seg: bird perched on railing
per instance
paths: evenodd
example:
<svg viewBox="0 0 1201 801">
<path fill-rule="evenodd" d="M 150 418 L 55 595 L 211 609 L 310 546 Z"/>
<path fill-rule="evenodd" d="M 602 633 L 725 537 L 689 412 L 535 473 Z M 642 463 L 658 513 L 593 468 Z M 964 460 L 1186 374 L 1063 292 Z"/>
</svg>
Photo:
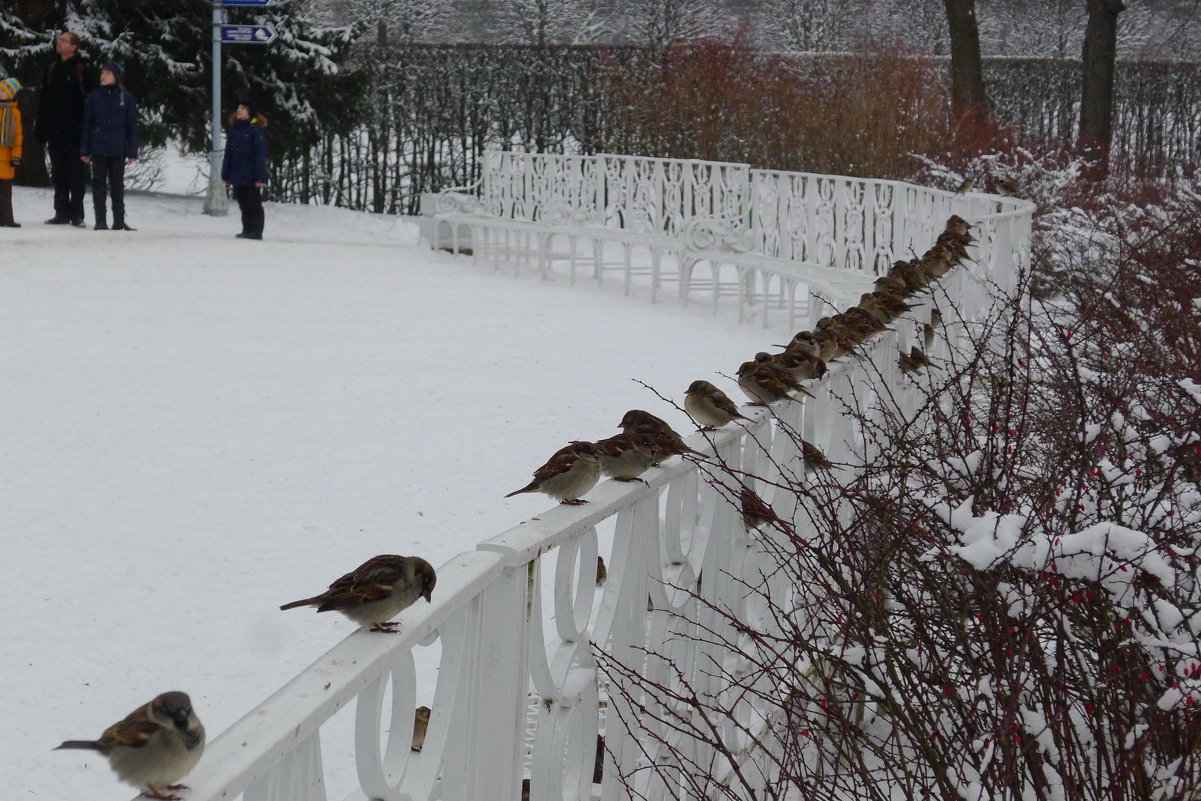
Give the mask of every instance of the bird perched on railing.
<svg viewBox="0 0 1201 801">
<path fill-rule="evenodd" d="M 873 316 L 886 325 L 917 306 L 906 302 L 907 293 L 903 294 L 893 291 L 886 291 L 876 290 L 862 295 L 857 307 Z"/>
<path fill-rule="evenodd" d="M 418 557 L 391 555 L 377 555 L 333 582 L 326 591 L 316 596 L 284 604 L 279 609 L 286 610 L 303 606 L 315 606 L 318 612 L 337 611 L 362 626 L 370 626 L 371 631 L 386 633 L 398 633 L 396 627 L 400 624 L 390 619 L 422 598 L 431 603 L 431 595 L 436 583 L 436 571 L 427 561 Z"/>
<path fill-rule="evenodd" d="M 739 413 L 736 405 L 724 392 L 708 381 L 696 380 L 691 383 L 685 394 L 684 409 L 701 427 L 701 431 L 712 431 L 736 419 L 749 419 Z"/>
<path fill-rule="evenodd" d="M 615 480 L 624 482 L 641 481 L 639 477 L 658 461 L 658 448 L 656 439 L 652 434 L 618 434 L 594 443 L 598 456 L 598 462 L 601 472 Z"/>
<path fill-rule="evenodd" d="M 1018 186 L 1014 181 L 1003 179 L 999 179 L 995 181 L 994 186 L 996 193 L 1002 196 L 1013 196 L 1017 194 L 1019 190 Z"/>
<path fill-rule="evenodd" d="M 795 353 L 803 353 L 811 355 L 815 357 L 820 357 L 820 345 L 816 340 L 813 332 L 809 330 L 802 330 L 793 335 L 790 341 L 785 345 L 776 347 L 782 347 L 787 351 Z"/>
<path fill-rule="evenodd" d="M 199 761 L 205 747 L 205 730 L 193 711 L 189 696 L 185 692 L 171 691 L 159 695 L 104 731 L 98 740 L 90 741 L 72 740 L 64 742 L 54 750 L 75 749 L 96 751 L 105 756 L 119 779 L 142 790 L 144 795 L 160 800 L 175 799 L 179 797 L 161 791 L 187 789 L 178 783 Z"/>
<path fill-rule="evenodd" d="M 820 357 L 807 352 L 790 350 L 786 348 L 783 352 L 772 354 L 765 352 L 756 353 L 755 361 L 768 364 L 787 370 L 799 381 L 803 381 L 818 378 L 825 374 L 827 367 Z"/>
<path fill-rule="evenodd" d="M 574 441 L 554 453 L 546 463 L 533 472 L 533 480 L 523 488 L 508 493 L 505 497 L 526 493 L 541 492 L 567 505 L 579 505 L 587 502 L 580 498 L 594 487 L 600 478 L 597 450 L 592 442 Z"/>
<path fill-rule="evenodd" d="M 974 184 L 973 180 L 969 178 L 965 178 L 960 182 L 955 191 L 956 194 L 965 194 L 969 192 L 973 189 Z"/>
<path fill-rule="evenodd" d="M 798 400 L 792 393 L 797 392 L 812 397 L 789 371 L 771 364 L 752 360 L 744 363 L 738 368 L 737 377 L 739 386 L 751 400 L 753 405 L 766 405 L 783 399 Z"/>
<path fill-rule="evenodd" d="M 634 409 L 626 412 L 619 425 L 624 434 L 646 434 L 654 437 L 660 456 L 664 458 L 674 455 L 689 454 L 703 456 L 700 452 L 685 445 L 683 438 L 662 419 L 644 410 Z"/>
</svg>

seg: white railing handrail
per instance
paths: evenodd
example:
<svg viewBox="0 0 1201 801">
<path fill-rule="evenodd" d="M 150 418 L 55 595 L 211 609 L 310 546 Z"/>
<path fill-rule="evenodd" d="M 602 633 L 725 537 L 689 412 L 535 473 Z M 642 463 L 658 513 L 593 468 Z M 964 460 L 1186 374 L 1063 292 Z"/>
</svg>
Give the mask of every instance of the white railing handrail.
<svg viewBox="0 0 1201 801">
<path fill-rule="evenodd" d="M 531 798 L 590 798 L 597 733 L 606 737 L 601 799 L 625 798 L 617 776 L 654 757 L 654 743 L 640 743 L 620 722 L 640 712 L 617 691 L 605 700 L 592 647 L 649 673 L 663 668 L 642 649 L 678 653 L 681 666 L 688 661 L 686 638 L 670 636 L 684 612 L 697 613 L 695 596 L 748 615 L 739 579 L 757 575 L 754 541 L 728 498 L 731 478 L 687 460 L 673 459 L 643 475 L 644 483 L 601 482 L 589 495 L 587 506 L 558 506 L 489 539 L 438 567 L 438 587 L 432 604 L 417 604 L 400 614 L 401 634 L 387 637 L 360 631 L 352 634 L 210 743 L 202 761 L 188 778 L 188 801 L 217 801 L 243 794 L 247 801 L 327 801 L 320 741 L 322 724 L 355 701 L 355 753 L 360 789 L 353 798 L 517 801 L 523 775 L 529 773 Z M 897 324 L 866 349 L 866 359 L 835 363 L 821 383 L 810 382 L 815 398 L 769 410 L 743 408 L 749 423 L 687 438 L 687 444 L 752 476 L 770 477 L 775 465 L 796 463 L 796 444 L 779 421 L 842 463 L 865 447 L 842 409 L 844 400 L 873 374 L 889 381 L 899 404 L 918 402 L 899 374 L 895 355 L 915 342 L 914 326 Z M 894 181 L 860 184 L 917 199 L 914 209 L 890 210 L 889 237 L 943 226 L 951 207 L 976 222 L 975 264 L 951 271 L 942 289 L 966 321 L 982 316 L 994 286 L 1009 290 L 1027 259 L 1031 204 L 992 196 L 960 196 Z M 441 662 L 422 752 L 410 751 L 416 683 L 413 649 L 437 642 Z M 787 181 L 849 196 L 860 190 L 826 176 L 751 171 L 746 165 L 697 162 L 709 169 L 745 168 L 748 179 Z M 618 159 L 660 171 L 680 169 L 646 157 L 572 157 L 506 153 L 492 161 L 589 164 Z M 595 604 L 592 578 L 599 542 L 611 540 L 608 580 Z M 641 773 L 649 797 L 666 797 L 668 791 Z M 777 514 L 792 509 L 783 493 L 774 499 Z M 868 229 L 843 222 L 842 238 Z M 822 214 L 860 209 L 851 205 L 823 207 Z M 907 218 L 920 211 L 943 214 L 941 219 Z M 487 171 L 480 185 L 485 206 L 490 182 Z M 876 235 L 876 217 L 862 220 Z"/>
</svg>

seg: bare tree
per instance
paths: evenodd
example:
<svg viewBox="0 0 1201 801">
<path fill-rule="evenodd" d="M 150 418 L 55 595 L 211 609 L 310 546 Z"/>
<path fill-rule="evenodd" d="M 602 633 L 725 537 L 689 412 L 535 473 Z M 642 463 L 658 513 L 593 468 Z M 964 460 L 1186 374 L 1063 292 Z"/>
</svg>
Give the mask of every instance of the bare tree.
<svg viewBox="0 0 1201 801">
<path fill-rule="evenodd" d="M 851 49 L 851 32 L 856 28 L 855 18 L 857 9 L 850 3 L 838 0 L 767 0 L 760 16 L 760 40 L 766 47 L 790 51 L 822 51 Z"/>
<path fill-rule="evenodd" d="M 1127 8 L 1122 0 L 1087 0 L 1088 16 L 1082 51 L 1082 88 L 1080 122 L 1077 146 L 1081 152 L 1088 154 L 1092 163 L 1091 176 L 1099 180 L 1108 174 L 1109 151 L 1112 139 L 1114 84 L 1118 21 L 1118 16 Z"/>
<path fill-rule="evenodd" d="M 631 43 L 659 51 L 676 42 L 690 41 L 723 33 L 730 27 L 727 15 L 721 7 L 707 0 L 627 0 L 614 7 L 614 16 L 618 21 L 615 29 L 620 30 Z"/>
<path fill-rule="evenodd" d="M 981 3 L 980 25 L 983 47 L 989 54 L 1032 57 L 1069 58 L 1079 51 L 1087 16 L 1086 10 L 1080 0 L 991 0 Z"/>
<path fill-rule="evenodd" d="M 950 39 L 952 98 L 952 110 L 957 122 L 960 143 L 969 145 L 991 136 L 992 118 L 991 106 L 988 101 L 984 83 L 979 31 L 975 10 L 975 0 L 944 0 Z"/>
<path fill-rule="evenodd" d="M 596 35 L 597 12 L 587 4 L 586 0 L 500 0 L 494 9 L 499 37 L 502 42 L 528 44 L 543 47 L 553 44 L 567 44 L 593 40 Z"/>
<path fill-rule="evenodd" d="M 896 45 L 921 55 L 946 56 L 949 51 L 949 35 L 947 14 L 942 0 L 874 0 L 868 16 L 864 19 L 866 43 L 881 46 L 891 46 Z"/>
</svg>

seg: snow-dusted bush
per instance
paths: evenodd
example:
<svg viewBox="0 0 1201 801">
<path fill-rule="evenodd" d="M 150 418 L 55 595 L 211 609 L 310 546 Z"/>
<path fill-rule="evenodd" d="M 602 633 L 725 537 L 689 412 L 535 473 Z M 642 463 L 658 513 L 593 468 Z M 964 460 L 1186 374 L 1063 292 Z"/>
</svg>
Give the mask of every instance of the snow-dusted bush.
<svg viewBox="0 0 1201 801">
<path fill-rule="evenodd" d="M 773 757 L 778 779 L 756 797 L 799 799 L 1029 799 L 1190 799 L 1201 784 L 1201 389 L 1196 366 L 1201 352 L 1201 200 L 1194 188 L 1179 189 L 1156 205 L 1089 219 L 1092 230 L 1062 231 L 1066 242 L 1089 242 L 1088 270 L 1073 271 L 1068 294 L 1052 305 L 1030 301 L 1028 293 L 999 299 L 988 320 L 969 326 L 975 344 L 901 380 L 916 382 L 926 400 L 915 413 L 905 413 L 882 378 L 847 401 L 872 458 L 803 472 L 783 464 L 774 487 L 798 500 L 799 524 L 771 520 L 755 535 L 774 563 L 772 582 L 796 588 L 785 597 L 758 584 L 745 587 L 764 624 L 730 620 L 737 635 L 716 645 L 739 656 L 714 667 L 734 687 L 717 700 L 690 686 L 637 685 L 639 708 L 665 732 L 664 780 L 679 785 L 711 774 L 713 766 L 692 761 L 688 740 L 701 739 L 733 759 L 734 743 L 713 733 L 732 728 L 743 738 L 762 734 L 726 704 L 742 690 L 768 702 L 780 747 Z M 711 797 L 743 797 L 736 773 L 729 789 L 699 780 Z M 950 320 L 954 308 L 936 290 L 932 298 Z M 697 625 L 698 637 L 714 637 L 716 628 Z"/>
</svg>

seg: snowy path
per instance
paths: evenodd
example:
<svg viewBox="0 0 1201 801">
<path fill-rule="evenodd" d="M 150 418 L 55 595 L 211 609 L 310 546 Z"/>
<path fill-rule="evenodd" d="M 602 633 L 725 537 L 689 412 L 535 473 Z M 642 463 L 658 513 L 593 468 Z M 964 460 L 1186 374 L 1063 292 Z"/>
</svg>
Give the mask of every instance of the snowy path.
<svg viewBox="0 0 1201 801">
<path fill-rule="evenodd" d="M 615 291 L 501 275 L 416 245 L 416 226 L 407 221 L 312 207 L 269 206 L 266 241 L 235 240 L 236 218 L 205 218 L 200 200 L 135 194 L 127 201 L 134 234 L 42 226 L 51 206 L 48 192 L 17 188 L 14 204 L 23 229 L 0 229 L 0 596 L 1 782 L 9 799 L 129 799 L 132 795 L 94 755 L 49 751 L 63 739 L 91 737 L 160 690 L 188 690 L 212 738 L 352 630 L 341 617 L 277 611 L 278 604 L 310 594 L 375 553 L 416 553 L 437 564 L 549 506 L 541 496 L 503 497 L 567 440 L 609 436 L 626 408 L 647 407 L 685 431 L 687 420 L 629 379 L 640 378 L 679 400 L 691 379 L 706 378 L 739 395 L 723 374 L 789 332 L 738 325 L 705 309 L 623 298 Z"/>
</svg>

